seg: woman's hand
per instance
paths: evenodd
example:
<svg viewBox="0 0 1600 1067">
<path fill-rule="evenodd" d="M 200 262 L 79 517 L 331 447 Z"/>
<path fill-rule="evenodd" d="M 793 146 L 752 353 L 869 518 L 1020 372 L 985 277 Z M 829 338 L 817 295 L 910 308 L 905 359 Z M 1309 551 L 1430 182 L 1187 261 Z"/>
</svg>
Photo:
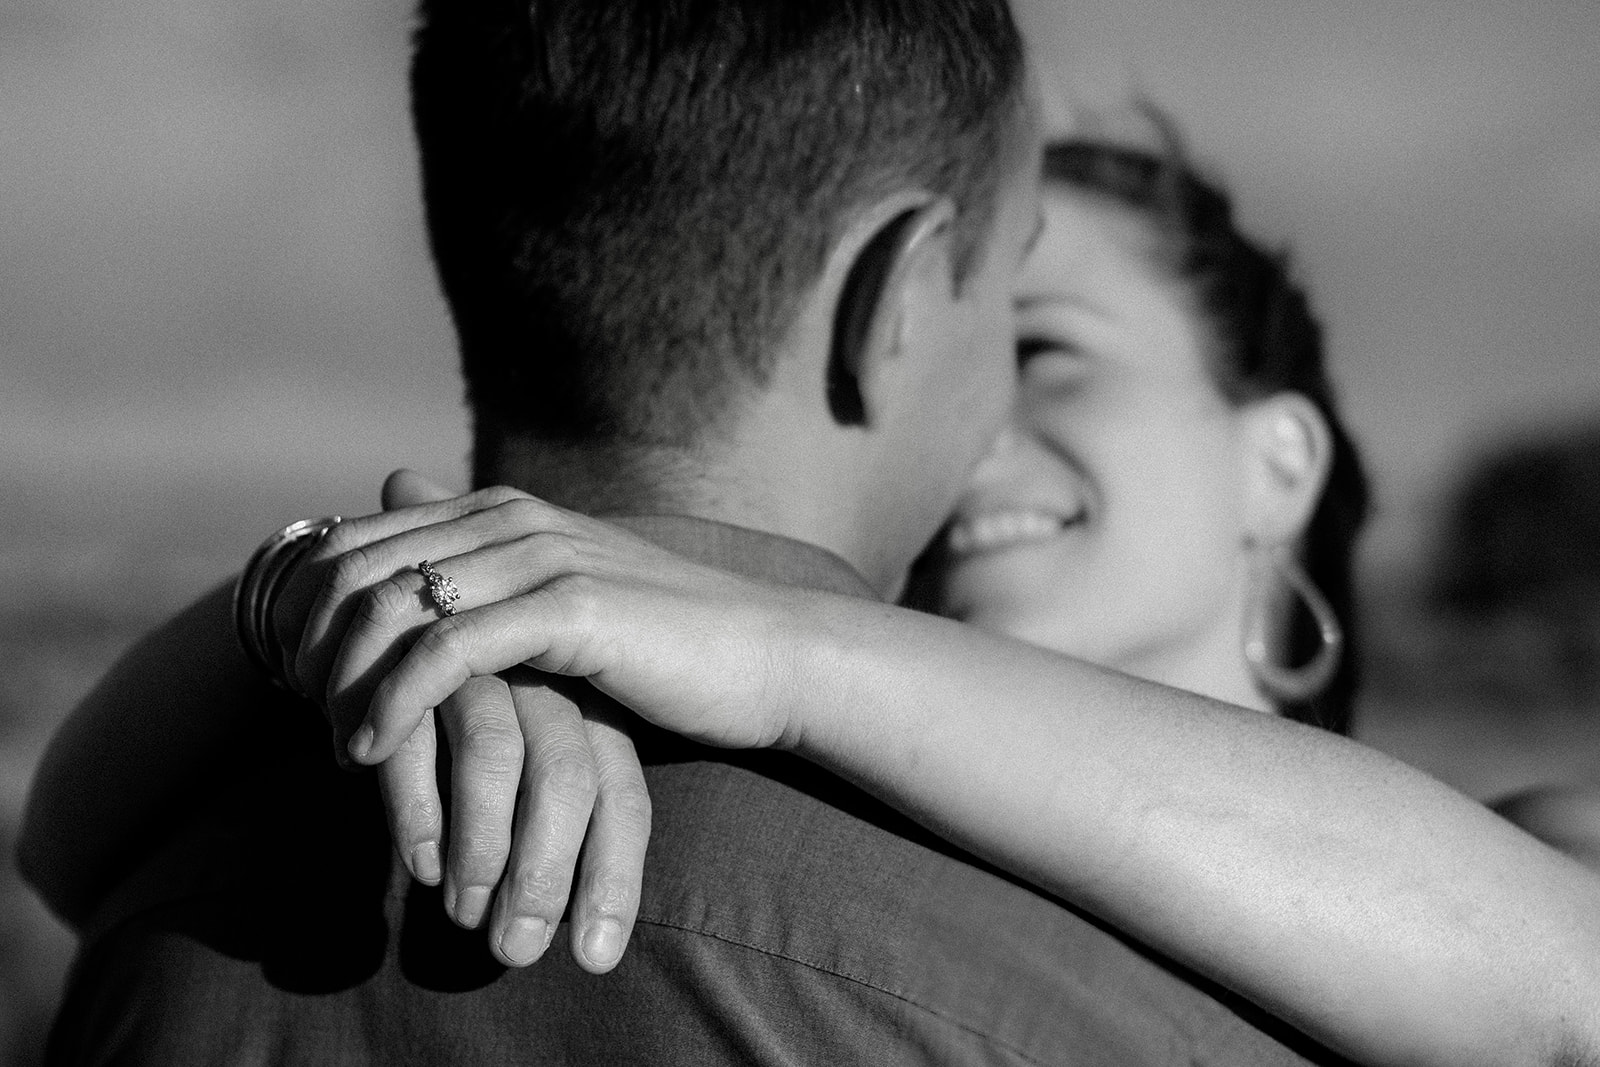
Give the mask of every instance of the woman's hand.
<svg viewBox="0 0 1600 1067">
<path fill-rule="evenodd" d="M 636 911 L 649 823 L 649 802 L 621 710 L 580 680 L 645 711 L 657 724 L 711 744 L 752 748 L 793 739 L 782 683 L 782 641 L 774 623 L 799 592 L 702 567 L 601 521 L 565 511 L 512 490 L 494 489 L 447 500 L 408 472 L 397 472 L 385 487 L 386 514 L 343 524 L 314 551 L 279 612 L 299 686 L 324 695 L 337 737 L 366 716 L 350 747 L 359 762 L 378 764 L 394 839 L 419 879 L 439 880 L 442 810 L 435 776 L 436 730 L 444 729 L 453 758 L 450 842 L 442 873 L 447 907 L 461 925 L 477 925 L 509 855 L 491 919 L 491 938 L 505 963 L 532 962 L 560 918 L 581 842 L 583 874 L 573 909 L 574 954 L 590 970 L 610 969 L 624 946 Z M 444 616 L 415 562 L 427 558 L 461 590 L 455 614 Z M 297 611 L 304 611 L 303 636 L 294 632 Z"/>
<path fill-rule="evenodd" d="M 582 679 L 657 724 L 697 741 L 723 747 L 793 746 L 800 728 L 788 695 L 785 632 L 807 592 L 744 578 L 687 560 L 614 526 L 508 490 L 497 500 L 488 491 L 424 506 L 440 519 L 361 546 L 358 552 L 346 549 L 310 611 L 297 664 L 301 682 L 326 692 L 330 715 L 340 724 L 366 719 L 350 740 L 350 754 L 361 763 L 378 764 L 393 757 L 427 715 L 470 679 L 524 664 L 546 673 Z M 429 600 L 428 582 L 414 566 L 423 557 L 454 581 L 461 594 L 454 614 L 444 616 Z"/>
<path fill-rule="evenodd" d="M 650 822 L 649 798 L 623 713 L 596 695 L 557 688 L 531 670 L 473 677 L 439 702 L 436 715 L 418 716 L 416 728 L 377 770 L 394 841 L 415 877 L 432 885 L 443 880 L 445 906 L 457 923 L 473 929 L 488 921 L 493 951 L 507 965 L 525 965 L 541 956 L 571 897 L 572 950 L 579 964 L 598 974 L 619 961 L 636 913 Z M 325 676 L 338 661 L 342 626 L 384 602 L 380 587 L 400 569 L 415 577 L 417 558 L 442 557 L 467 544 L 497 543 L 515 532 L 494 509 L 522 495 L 508 489 L 454 497 L 409 472 L 397 472 L 384 486 L 386 512 L 344 523 L 298 567 L 275 614 L 297 687 L 326 699 L 339 750 L 366 708 L 334 698 Z M 399 624 L 383 657 L 391 663 L 420 629 L 440 615 L 432 601 L 419 594 L 404 610 L 384 617 Z M 453 762 L 448 841 L 436 775 L 437 732 L 443 729 Z M 581 853 L 581 879 L 572 884 Z"/>
</svg>

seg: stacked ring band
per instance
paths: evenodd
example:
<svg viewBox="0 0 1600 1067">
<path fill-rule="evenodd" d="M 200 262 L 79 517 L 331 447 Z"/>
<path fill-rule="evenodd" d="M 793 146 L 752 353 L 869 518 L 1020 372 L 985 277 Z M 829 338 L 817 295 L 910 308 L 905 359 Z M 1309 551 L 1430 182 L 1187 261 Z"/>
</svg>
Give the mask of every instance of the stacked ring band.
<svg viewBox="0 0 1600 1067">
<path fill-rule="evenodd" d="M 284 675 L 283 650 L 273 627 L 273 614 L 277 599 L 295 563 L 342 519 L 339 515 L 324 518 L 301 520 L 286 526 L 269 537 L 255 550 L 235 585 L 233 597 L 234 622 L 241 648 L 255 667 L 280 688 L 292 688 Z"/>
</svg>

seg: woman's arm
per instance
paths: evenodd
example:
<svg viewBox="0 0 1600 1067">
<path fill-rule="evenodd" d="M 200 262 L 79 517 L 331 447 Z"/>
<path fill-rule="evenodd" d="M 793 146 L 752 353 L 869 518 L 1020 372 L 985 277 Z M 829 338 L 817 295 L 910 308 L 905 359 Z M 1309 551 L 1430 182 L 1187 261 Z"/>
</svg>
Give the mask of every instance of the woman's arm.
<svg viewBox="0 0 1600 1067">
<path fill-rule="evenodd" d="M 405 759 L 390 760 L 378 772 L 391 815 L 406 812 L 406 834 L 395 837 L 413 873 L 428 883 L 444 881 L 446 909 L 464 927 L 488 926 L 492 950 L 507 965 L 526 965 L 543 953 L 545 945 L 508 944 L 501 934 L 523 915 L 546 918 L 550 929 L 567 912 L 574 956 L 584 968 L 601 973 L 618 963 L 634 920 L 650 821 L 649 801 L 626 724 L 605 711 L 583 714 L 567 696 L 534 679 L 512 676 L 481 678 L 450 696 L 438 711 L 455 732 L 449 737 L 453 776 L 451 834 L 445 840 L 435 776 L 433 719 L 407 742 Z M 273 759 L 286 745 L 305 745 L 313 706 L 268 685 L 242 653 L 235 638 L 230 585 L 216 589 L 129 649 L 71 714 L 52 738 L 32 785 L 17 851 L 19 869 L 51 908 L 74 928 L 81 928 L 103 898 L 194 812 L 215 801 L 245 767 Z M 484 500 L 457 499 L 410 472 L 397 472 L 384 486 L 385 513 L 353 520 L 340 528 L 348 550 L 441 520 L 481 512 Z M 297 645 L 306 604 L 287 606 L 281 620 Z M 502 885 L 539 887 L 537 893 L 496 891 Z"/>
<path fill-rule="evenodd" d="M 1594 874 L 1439 783 L 1375 751 L 1318 730 L 1114 675 L 931 619 L 829 609 L 829 618 L 804 624 L 797 646 L 808 650 L 798 674 L 803 728 L 796 748 L 986 858 L 1072 900 L 1361 1061 L 1454 1064 L 1556 1063 L 1579 1048 L 1594 1052 L 1600 1029 L 1600 882 Z M 834 681 L 818 695 L 806 687 Z"/>
<path fill-rule="evenodd" d="M 1096 668 L 966 626 L 874 603 L 750 582 L 673 557 L 593 520 L 528 506 L 525 558 L 498 544 L 496 566 L 481 566 L 470 551 L 449 561 L 482 605 L 431 625 L 374 691 L 363 682 L 367 660 L 390 642 L 381 627 L 347 633 L 330 691 L 352 706 L 371 706 L 369 760 L 382 759 L 418 716 L 469 677 L 519 662 L 584 678 L 661 726 L 719 746 L 786 746 L 850 779 L 953 841 L 1077 904 L 1364 1062 L 1461 1064 L 1584 1063 L 1600 1043 L 1600 883 L 1592 873 L 1423 774 L 1344 738 Z M 496 568 L 524 576 L 516 588 L 491 589 Z"/>
</svg>

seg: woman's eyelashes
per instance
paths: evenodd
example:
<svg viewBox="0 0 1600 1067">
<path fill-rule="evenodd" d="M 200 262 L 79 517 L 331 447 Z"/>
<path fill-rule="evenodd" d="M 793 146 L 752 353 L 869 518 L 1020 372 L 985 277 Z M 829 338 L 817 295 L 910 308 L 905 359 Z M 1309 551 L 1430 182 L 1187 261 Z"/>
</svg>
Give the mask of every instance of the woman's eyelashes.
<svg viewBox="0 0 1600 1067">
<path fill-rule="evenodd" d="M 1037 359 L 1046 356 L 1058 356 L 1069 357 L 1081 354 L 1081 349 L 1071 340 L 1057 336 L 1035 335 L 1024 335 L 1018 339 L 1016 347 L 1018 367 L 1025 366 Z"/>
<path fill-rule="evenodd" d="M 1076 392 L 1086 384 L 1095 362 L 1091 350 L 1070 337 L 1057 333 L 1023 334 L 1016 344 L 1018 373 L 1029 388 L 1048 388 Z"/>
</svg>

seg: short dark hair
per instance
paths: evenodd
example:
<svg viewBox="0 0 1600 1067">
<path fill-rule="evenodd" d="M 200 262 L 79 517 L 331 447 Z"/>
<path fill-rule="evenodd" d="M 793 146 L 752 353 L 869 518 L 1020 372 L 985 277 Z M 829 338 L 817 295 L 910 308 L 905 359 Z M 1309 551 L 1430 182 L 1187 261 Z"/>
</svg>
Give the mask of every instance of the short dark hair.
<svg viewBox="0 0 1600 1067">
<path fill-rule="evenodd" d="M 1325 691 L 1307 701 L 1281 708 L 1286 717 L 1348 733 L 1359 671 L 1353 602 L 1353 554 L 1369 505 L 1368 485 L 1359 454 L 1344 425 L 1326 365 L 1322 332 L 1303 287 L 1292 277 L 1286 253 L 1266 249 L 1238 230 L 1229 196 L 1190 163 L 1174 125 L 1158 110 L 1144 106 L 1164 145 L 1158 152 L 1104 141 L 1082 139 L 1054 142 L 1045 148 L 1044 180 L 1077 192 L 1092 193 L 1133 212 L 1153 228 L 1160 267 L 1183 288 L 1207 329 L 1209 370 L 1223 397 L 1239 405 L 1283 391 L 1299 392 L 1319 409 L 1331 431 L 1333 450 L 1329 479 L 1300 545 L 1301 561 L 1341 620 L 1346 639 L 1339 670 Z M 1297 616 L 1290 631 L 1290 655 L 1298 662 L 1321 640 L 1317 627 Z"/>
<path fill-rule="evenodd" d="M 458 332 L 470 402 L 483 432 L 577 442 L 688 446 L 725 417 L 744 388 L 764 382 L 801 294 L 816 280 L 832 242 L 870 198 L 912 183 L 955 201 L 958 280 L 986 244 L 1003 158 L 1022 94 L 1023 47 L 1004 0 L 422 0 L 412 71 L 413 106 L 431 247 Z"/>
</svg>

